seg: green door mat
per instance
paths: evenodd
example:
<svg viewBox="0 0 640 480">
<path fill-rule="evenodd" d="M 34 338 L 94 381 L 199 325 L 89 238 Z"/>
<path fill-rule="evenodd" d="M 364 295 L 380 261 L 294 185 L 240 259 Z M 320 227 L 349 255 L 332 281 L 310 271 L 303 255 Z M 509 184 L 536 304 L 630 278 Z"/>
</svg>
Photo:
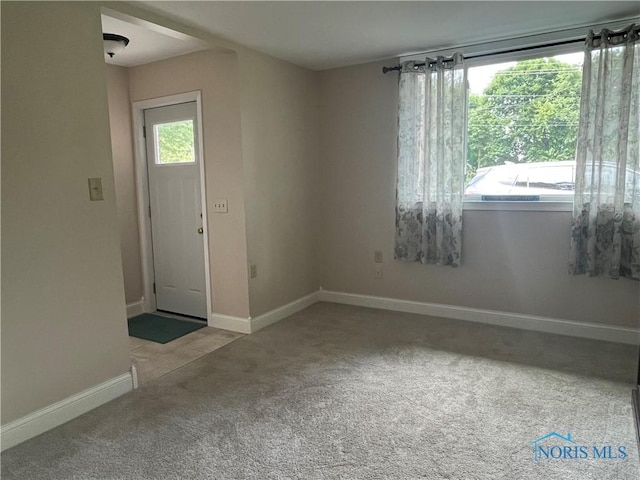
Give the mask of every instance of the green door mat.
<svg viewBox="0 0 640 480">
<path fill-rule="evenodd" d="M 128 324 L 129 335 L 135 337 L 159 343 L 164 344 L 181 337 L 189 333 L 204 327 L 207 325 L 146 313 L 129 319 Z"/>
</svg>

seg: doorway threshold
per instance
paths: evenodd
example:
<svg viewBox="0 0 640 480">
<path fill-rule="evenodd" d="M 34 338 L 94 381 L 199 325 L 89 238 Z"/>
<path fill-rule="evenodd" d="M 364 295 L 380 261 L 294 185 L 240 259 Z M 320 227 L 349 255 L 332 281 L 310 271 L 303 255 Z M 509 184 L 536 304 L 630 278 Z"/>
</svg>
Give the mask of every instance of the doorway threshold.
<svg viewBox="0 0 640 480">
<path fill-rule="evenodd" d="M 130 358 L 137 371 L 138 383 L 142 385 L 184 366 L 244 336 L 244 334 L 206 326 L 165 344 L 161 344 L 129 336 Z M 202 324 L 202 321 L 169 314 L 164 315 Z M 164 312 L 153 312 L 160 315 Z"/>
</svg>

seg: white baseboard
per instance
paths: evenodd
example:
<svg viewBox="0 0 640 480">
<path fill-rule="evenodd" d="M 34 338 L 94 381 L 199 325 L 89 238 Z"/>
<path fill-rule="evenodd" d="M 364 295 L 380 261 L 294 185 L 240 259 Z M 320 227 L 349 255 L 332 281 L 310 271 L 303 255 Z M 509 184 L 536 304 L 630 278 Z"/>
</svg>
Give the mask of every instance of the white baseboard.
<svg viewBox="0 0 640 480">
<path fill-rule="evenodd" d="M 1 450 L 3 451 L 71 420 L 132 390 L 133 386 L 132 372 L 128 372 L 96 386 L 48 406 L 19 419 L 2 426 L 0 430 L 0 436 Z"/>
<path fill-rule="evenodd" d="M 215 313 L 211 313 L 208 325 L 212 327 L 248 334 L 252 333 L 287 317 L 310 306 L 318 301 L 319 292 L 314 292 L 290 303 L 277 308 L 258 316 L 254 318 L 246 318 L 224 315 Z"/>
<path fill-rule="evenodd" d="M 529 315 L 431 303 L 410 301 L 397 299 L 321 290 L 318 297 L 320 301 L 352 305 L 455 319 L 542 332 L 620 343 L 636 345 L 640 344 L 640 330 L 631 328 L 581 322 Z"/>
<path fill-rule="evenodd" d="M 127 318 L 131 318 L 145 313 L 144 296 L 139 301 L 133 302 L 126 305 L 127 313 Z"/>
<path fill-rule="evenodd" d="M 381 309 L 461 320 L 520 329 L 592 339 L 624 344 L 640 345 L 640 330 L 631 328 L 567 320 L 531 315 L 474 308 L 373 296 L 331 291 L 320 289 L 320 290 L 254 318 L 234 317 L 212 313 L 209 326 L 249 334 L 274 323 L 308 307 L 319 301 Z"/>
<path fill-rule="evenodd" d="M 319 292 L 317 291 L 300 298 L 290 303 L 277 308 L 256 317 L 250 319 L 251 325 L 251 333 L 263 328 L 285 318 L 310 306 L 319 301 Z"/>
<path fill-rule="evenodd" d="M 231 331 L 248 334 L 251 333 L 251 323 L 249 318 L 236 317 L 214 313 L 211 313 L 208 322 L 208 326 Z"/>
<path fill-rule="evenodd" d="M 138 388 L 138 382 L 137 369 L 135 365 L 132 365 L 131 367 L 132 387 L 134 390 Z"/>
</svg>

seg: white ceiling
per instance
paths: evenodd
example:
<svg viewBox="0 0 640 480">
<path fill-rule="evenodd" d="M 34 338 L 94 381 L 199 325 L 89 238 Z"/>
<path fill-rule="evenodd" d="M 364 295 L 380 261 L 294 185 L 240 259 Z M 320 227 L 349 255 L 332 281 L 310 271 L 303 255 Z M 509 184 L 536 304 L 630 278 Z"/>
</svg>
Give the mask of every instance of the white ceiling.
<svg viewBox="0 0 640 480">
<path fill-rule="evenodd" d="M 207 48 L 204 43 L 192 38 L 153 24 L 124 16 L 120 19 L 102 14 L 102 27 L 103 33 L 112 33 L 125 36 L 130 40 L 129 45 L 121 52 L 112 57 L 105 55 L 105 62 L 121 66 L 130 67 L 189 53 Z"/>
<path fill-rule="evenodd" d="M 361 63 L 419 52 L 560 29 L 627 18 L 640 15 L 640 1 L 549 1 L 537 2 L 515 1 L 431 1 L 413 2 L 391 1 L 283 1 L 279 2 L 269 1 L 141 1 L 131 2 L 142 8 L 155 11 L 187 25 L 192 26 L 281 59 L 315 70 L 319 70 Z M 140 41 L 151 47 L 151 54 L 167 47 L 164 43 L 141 36 Z M 131 37 L 131 44 L 117 61 L 123 61 L 127 52 L 139 48 Z M 137 58 L 136 62 L 145 63 L 152 60 Z"/>
</svg>

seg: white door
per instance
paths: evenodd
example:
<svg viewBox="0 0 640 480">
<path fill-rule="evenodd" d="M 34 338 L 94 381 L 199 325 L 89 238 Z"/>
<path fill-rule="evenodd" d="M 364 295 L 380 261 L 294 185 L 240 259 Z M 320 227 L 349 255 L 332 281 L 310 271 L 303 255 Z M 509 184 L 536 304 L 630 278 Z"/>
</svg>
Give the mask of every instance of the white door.
<svg viewBox="0 0 640 480">
<path fill-rule="evenodd" d="M 153 258 L 155 281 L 156 309 L 201 318 L 207 318 L 202 212 L 202 204 L 200 176 L 200 157 L 198 137 L 196 101 L 144 110 Z"/>
</svg>

